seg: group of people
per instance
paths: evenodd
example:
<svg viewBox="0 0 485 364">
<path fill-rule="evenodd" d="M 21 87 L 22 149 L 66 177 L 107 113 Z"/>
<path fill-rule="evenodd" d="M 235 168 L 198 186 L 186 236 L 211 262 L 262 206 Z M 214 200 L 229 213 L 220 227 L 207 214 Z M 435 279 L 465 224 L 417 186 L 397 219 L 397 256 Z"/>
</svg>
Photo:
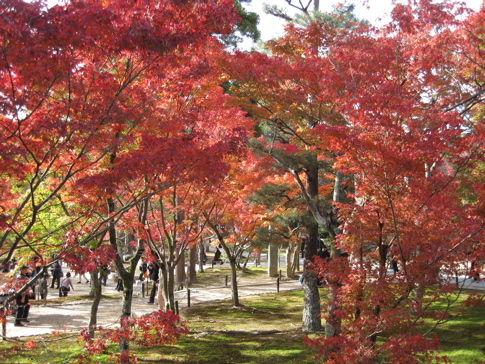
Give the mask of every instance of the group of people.
<svg viewBox="0 0 485 364">
<path fill-rule="evenodd" d="M 26 264 L 21 266 L 14 280 L 5 276 L 11 271 L 17 268 L 16 262 L 3 266 L 0 276 L 0 303 L 4 302 L 13 292 L 17 292 L 15 296 L 14 304 L 15 326 L 25 326 L 25 323 L 30 322 L 28 318 L 31 306 L 30 301 L 38 298 L 44 301 L 45 306 L 48 293 L 49 284 L 48 280 L 50 277 L 45 268 L 38 259 L 33 259 L 31 266 Z M 65 297 L 69 291 L 74 289 L 71 279 L 71 273 L 67 272 L 65 277 L 63 277 L 61 265 L 58 263 L 53 266 L 52 272 L 53 278 L 50 287 L 53 288 L 56 283 L 59 290 L 59 296 Z M 28 285 L 26 284 L 34 277 L 43 272 L 41 276 L 35 283 Z M 39 295 L 36 298 L 36 287 Z"/>
<path fill-rule="evenodd" d="M 24 323 L 29 322 L 28 317 L 30 309 L 30 299 L 35 299 L 35 286 L 30 286 L 21 293 L 17 295 L 15 300 L 17 307 L 17 311 L 15 317 L 15 326 L 24 326 Z M 66 297 L 69 291 L 74 289 L 70 278 L 71 276 L 70 272 L 67 272 L 65 277 L 60 282 L 58 286 L 59 290 L 59 296 Z M 38 283 L 39 296 L 41 300 L 44 300 L 44 305 L 45 305 L 48 293 L 48 282 L 49 274 L 45 273 L 44 274 Z M 16 278 L 19 285 L 25 285 L 30 278 L 31 271 L 29 266 L 22 266 L 19 273 Z M 53 282 L 51 286 L 53 288 L 55 280 L 53 277 Z"/>
</svg>

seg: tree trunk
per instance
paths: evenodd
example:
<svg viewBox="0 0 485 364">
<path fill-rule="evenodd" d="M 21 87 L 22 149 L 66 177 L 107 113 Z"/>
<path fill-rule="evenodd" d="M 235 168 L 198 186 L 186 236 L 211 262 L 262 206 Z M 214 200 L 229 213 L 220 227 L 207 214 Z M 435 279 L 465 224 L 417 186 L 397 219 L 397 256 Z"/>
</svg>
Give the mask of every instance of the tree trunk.
<svg viewBox="0 0 485 364">
<path fill-rule="evenodd" d="M 310 266 L 313 261 L 313 257 L 317 254 L 318 240 L 318 225 L 310 210 L 308 209 L 306 222 L 307 228 L 307 239 L 305 244 L 304 257 L 305 255 L 303 284 L 304 292 L 304 303 L 302 329 L 305 332 L 316 332 L 322 330 L 320 311 L 320 299 L 316 275 L 311 271 Z M 310 198 L 315 199 L 318 197 L 318 165 L 315 159 L 312 164 L 307 168 L 306 175 L 306 189 Z"/>
<path fill-rule="evenodd" d="M 91 281 L 91 291 L 94 297 L 93 300 L 90 313 L 90 318 L 88 328 L 89 337 L 94 338 L 95 333 L 97 324 L 97 316 L 100 300 L 101 302 L 102 290 L 101 282 L 99 279 L 99 275 L 98 271 L 96 271 L 91 273 L 90 277 Z"/>
<path fill-rule="evenodd" d="M 171 264 L 167 266 L 166 270 L 162 271 L 163 281 L 164 282 L 163 287 L 165 305 L 165 309 L 175 311 L 175 299 L 174 295 L 175 281 L 174 267 Z"/>
<path fill-rule="evenodd" d="M 269 244 L 268 247 L 268 276 L 271 277 L 276 277 L 278 274 L 278 248 L 271 244 Z"/>
<path fill-rule="evenodd" d="M 197 281 L 196 267 L 197 257 L 197 248 L 195 247 L 190 247 L 189 250 L 189 260 L 188 279 L 189 283 L 192 283 Z"/>
<path fill-rule="evenodd" d="M 131 318 L 131 313 L 133 294 L 133 288 L 135 280 L 135 274 L 138 263 L 144 251 L 144 242 L 139 239 L 136 253 L 130 261 L 128 269 L 126 269 L 123 263 L 122 253 L 119 248 L 117 242 L 116 226 L 114 222 L 110 220 L 108 232 L 110 245 L 116 252 L 116 257 L 114 261 L 117 270 L 123 284 L 123 289 L 122 306 L 120 320 L 120 331 L 124 333 L 121 337 L 119 345 L 119 353 L 123 356 L 129 349 L 130 326 L 126 319 Z M 107 199 L 108 209 L 108 213 L 112 214 L 115 210 L 115 205 L 114 201 L 111 197 Z M 140 209 L 144 213 L 140 214 L 140 222 L 143 223 L 146 216 L 146 202 L 141 204 Z M 122 360 L 121 363 L 125 364 L 126 360 Z"/>
<path fill-rule="evenodd" d="M 318 225 L 312 220 L 313 224 L 307 227 L 308 237 L 305 246 L 305 261 L 303 286 L 304 290 L 304 301 L 302 331 L 307 332 L 316 332 L 322 330 L 321 320 L 320 315 L 321 311 L 317 277 L 308 265 L 313 261 L 313 256 L 317 255 L 318 233 Z"/>
<path fill-rule="evenodd" d="M 338 291 L 338 288 L 336 284 L 330 284 L 328 288 L 328 292 L 327 294 L 328 300 L 326 321 L 325 330 L 325 338 L 329 338 L 338 335 L 340 331 L 341 321 L 335 314 L 335 313 L 339 308 L 338 300 L 336 300 L 337 295 Z"/>
<path fill-rule="evenodd" d="M 123 289 L 122 305 L 120 325 L 121 327 L 121 332 L 129 332 L 131 329 L 129 324 L 123 319 L 130 319 L 132 312 L 131 313 L 132 306 L 133 292 L 134 278 L 134 274 L 129 273 L 124 276 L 123 283 L 124 291 Z M 124 354 L 125 352 L 129 350 L 129 339 L 122 335 L 119 346 L 119 350 L 120 354 Z"/>
<path fill-rule="evenodd" d="M 246 273 L 247 264 L 249 261 L 250 255 L 251 255 L 249 251 L 248 253 L 241 268 L 243 273 Z"/>
<path fill-rule="evenodd" d="M 295 273 L 298 265 L 299 257 L 299 245 L 295 245 L 290 243 L 290 244 L 286 251 L 286 277 L 291 278 L 295 277 Z"/>
<path fill-rule="evenodd" d="M 165 303 L 168 301 L 164 298 L 166 297 L 164 288 L 165 286 L 163 277 L 162 275 L 159 279 L 159 284 L 157 293 L 157 297 L 158 305 L 160 310 L 165 311 L 167 310 L 167 304 Z"/>
<path fill-rule="evenodd" d="M 98 274 L 97 276 L 98 281 L 99 279 L 99 275 L 97 271 L 93 272 L 90 272 L 90 283 L 91 281 L 90 290 L 90 296 L 94 296 L 96 295 L 95 291 L 95 287 L 93 283 L 93 276 L 94 274 Z"/>
<path fill-rule="evenodd" d="M 293 277 L 294 273 L 292 261 L 293 254 L 292 247 L 290 244 L 286 250 L 285 258 L 286 260 L 286 276 L 289 278 Z"/>
<path fill-rule="evenodd" d="M 241 306 L 240 305 L 238 293 L 237 278 L 236 260 L 235 257 L 229 257 L 229 261 L 231 270 L 231 286 L 232 302 L 232 306 L 235 307 Z"/>
<path fill-rule="evenodd" d="M 293 253 L 293 261 L 294 268 L 293 270 L 295 276 L 295 272 L 300 270 L 299 257 L 301 255 L 299 255 L 301 247 L 301 244 L 296 244 L 295 249 Z"/>
<path fill-rule="evenodd" d="M 176 266 L 176 282 L 177 290 L 180 290 L 184 288 L 185 283 L 186 279 L 185 266 L 185 256 L 184 251 L 181 252 L 177 251 L 177 254 L 180 254 L 180 257 Z"/>
<path fill-rule="evenodd" d="M 203 242 L 202 237 L 198 246 L 199 260 L 199 273 L 203 273 L 204 271 L 203 267 L 204 263 L 204 255 L 205 251 Z"/>
</svg>

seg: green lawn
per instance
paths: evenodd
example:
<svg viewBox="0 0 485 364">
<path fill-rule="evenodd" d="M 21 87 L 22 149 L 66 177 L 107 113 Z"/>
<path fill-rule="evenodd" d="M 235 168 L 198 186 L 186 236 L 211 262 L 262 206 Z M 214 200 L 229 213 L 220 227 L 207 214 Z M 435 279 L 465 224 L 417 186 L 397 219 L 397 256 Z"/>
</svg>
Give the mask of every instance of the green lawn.
<svg viewBox="0 0 485 364">
<path fill-rule="evenodd" d="M 210 363 L 214 364 L 243 363 L 303 363 L 315 363 L 315 359 L 311 357 L 311 352 L 303 343 L 304 335 L 301 331 L 303 292 L 296 291 L 245 297 L 241 298 L 243 307 L 233 308 L 228 301 L 197 305 L 182 310 L 181 315 L 188 323 L 190 334 L 172 346 L 132 347 L 132 351 L 139 357 L 139 363 Z M 442 354 L 447 355 L 453 364 L 485 363 L 485 307 L 477 307 L 471 313 L 448 322 L 437 329 L 442 345 Z M 82 352 L 75 335 L 62 334 L 61 336 L 45 336 L 44 342 L 38 343 L 35 349 L 29 349 L 18 343 L 11 341 L 0 342 L 0 355 L 2 363 L 76 363 L 76 356 Z M 95 358 L 95 363 L 113 363 L 106 354 Z"/>
</svg>

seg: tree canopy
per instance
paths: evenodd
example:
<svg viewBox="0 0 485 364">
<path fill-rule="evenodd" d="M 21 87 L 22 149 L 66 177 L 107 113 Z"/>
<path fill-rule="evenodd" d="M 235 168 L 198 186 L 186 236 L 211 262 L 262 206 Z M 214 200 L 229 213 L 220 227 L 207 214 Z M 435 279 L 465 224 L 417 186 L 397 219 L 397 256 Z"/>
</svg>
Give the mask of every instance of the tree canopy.
<svg viewBox="0 0 485 364">
<path fill-rule="evenodd" d="M 60 255 L 80 271 L 89 271 L 113 259 L 123 280 L 129 283 L 125 297 L 130 297 L 136 263 L 146 249 L 155 254 L 169 246 L 182 252 L 205 233 L 216 237 L 230 259 L 235 284 L 235 260 L 244 247 L 265 238 L 268 225 L 280 224 L 274 230 L 293 243 L 298 230 L 306 239 L 304 330 L 315 331 L 321 329 L 317 279 L 325 282 L 330 296 L 322 302 L 327 336 L 309 341 L 327 362 L 419 362 L 437 358 L 438 339 L 418 326 L 426 316 L 438 324 L 450 316 L 451 302 L 466 282 L 457 283 L 454 276 L 480 277 L 485 253 L 483 241 L 484 171 L 483 89 L 485 9 L 475 13 L 452 1 L 435 2 L 424 0 L 395 4 L 390 23 L 378 28 L 353 16 L 351 7 L 339 8 L 333 13 L 305 17 L 305 22 L 287 24 L 283 37 L 267 42 L 267 54 L 238 52 L 223 45 L 235 41 L 234 30 L 257 38 L 256 17 L 243 11 L 242 2 L 229 0 L 178 1 L 74 0 L 48 8 L 40 1 L 5 0 L 0 3 L 0 127 L 0 262 L 37 256 L 45 263 Z M 127 267 L 122 257 L 120 235 L 129 236 L 134 253 Z M 331 251 L 330 259 L 315 258 L 318 238 L 325 237 Z M 447 302 L 443 311 L 429 311 L 433 302 Z M 172 251 L 165 262 L 174 270 L 177 260 Z M 399 270 L 390 275 L 389 262 L 396 262 Z M 466 304 L 475 305 L 480 297 L 472 297 Z M 130 306 L 123 307 L 123 315 L 130 316 Z"/>
</svg>

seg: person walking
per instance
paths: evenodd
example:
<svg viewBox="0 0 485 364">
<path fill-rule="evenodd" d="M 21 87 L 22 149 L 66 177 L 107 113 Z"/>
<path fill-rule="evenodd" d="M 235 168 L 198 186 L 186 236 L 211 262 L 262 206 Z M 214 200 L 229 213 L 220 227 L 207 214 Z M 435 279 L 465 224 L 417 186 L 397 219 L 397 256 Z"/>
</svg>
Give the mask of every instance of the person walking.
<svg viewBox="0 0 485 364">
<path fill-rule="evenodd" d="M 50 288 L 54 288 L 59 289 L 60 283 L 60 279 L 63 275 L 62 268 L 59 262 L 57 262 L 54 267 L 52 271 L 52 275 L 53 277 L 52 281 L 51 286 Z M 56 287 L 53 286 L 57 283 Z"/>
<path fill-rule="evenodd" d="M 44 306 L 46 306 L 46 302 L 48 293 L 48 283 L 47 278 L 48 280 L 49 276 L 48 274 L 44 274 L 43 278 L 40 280 L 39 285 L 39 293 L 41 300 L 45 301 L 44 302 Z"/>
<path fill-rule="evenodd" d="M 70 290 L 74 290 L 71 279 L 70 280 L 71 275 L 70 272 L 67 272 L 65 277 L 62 279 L 60 286 L 59 296 L 62 297 L 62 296 L 67 297 L 68 293 Z"/>
<path fill-rule="evenodd" d="M 21 322 L 29 322 L 28 317 L 30 309 L 29 298 L 32 294 L 30 286 L 27 290 L 22 293 L 17 295 L 15 299 L 16 300 L 17 308 L 15 323 L 14 326 L 26 326 Z M 28 282 L 29 267 L 27 266 L 22 266 L 20 272 L 16 278 L 18 286 L 21 286 Z"/>
<path fill-rule="evenodd" d="M 84 278 L 86 284 L 90 282 L 88 278 L 86 278 L 86 273 L 79 273 L 79 281 L 76 283 L 82 283 L 82 278 Z M 76 273 L 75 273 L 73 278 L 77 277 L 76 276 Z"/>
<path fill-rule="evenodd" d="M 110 269 L 108 265 L 104 265 L 102 268 L 100 276 L 101 284 L 105 286 L 107 285 L 107 280 L 110 273 Z"/>
</svg>

